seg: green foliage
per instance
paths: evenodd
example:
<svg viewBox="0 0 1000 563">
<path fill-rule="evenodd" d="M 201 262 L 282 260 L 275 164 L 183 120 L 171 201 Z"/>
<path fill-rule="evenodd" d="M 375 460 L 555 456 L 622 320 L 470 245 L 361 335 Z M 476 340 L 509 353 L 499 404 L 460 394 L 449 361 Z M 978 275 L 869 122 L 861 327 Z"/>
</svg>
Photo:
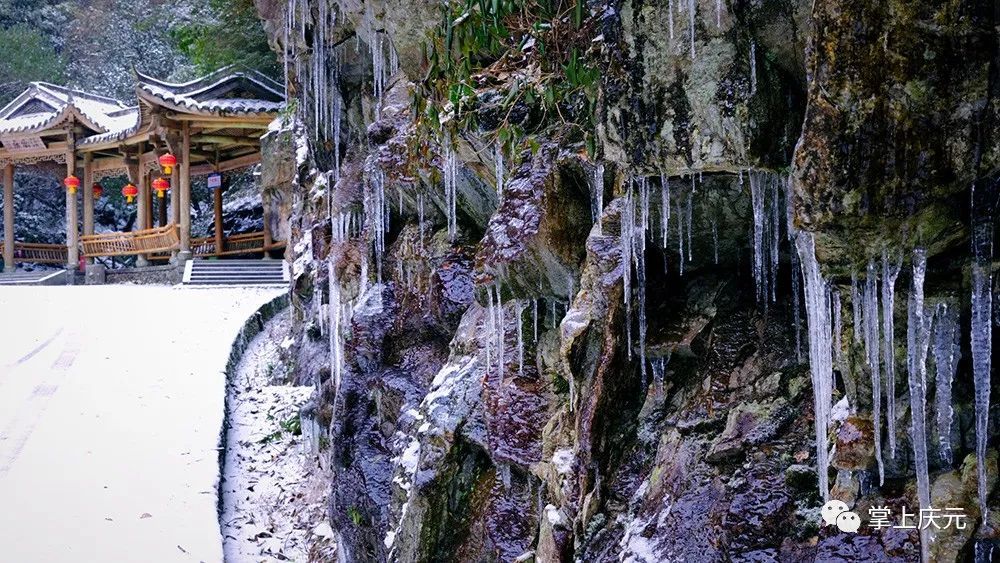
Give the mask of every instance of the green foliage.
<svg viewBox="0 0 1000 563">
<path fill-rule="evenodd" d="M 270 49 L 261 22 L 258 17 L 253 0 L 209 0 L 206 6 L 197 10 L 190 21 L 173 29 L 172 36 L 180 51 L 187 55 L 200 73 L 204 74 L 233 63 L 255 69 L 272 76 L 278 76 L 280 71 L 275 54 Z"/>
<path fill-rule="evenodd" d="M 534 137 L 539 133 L 556 129 L 568 133 L 568 141 L 582 141 L 589 151 L 594 151 L 594 117 L 600 72 L 587 58 L 593 23 L 587 19 L 583 0 L 463 0 L 442 6 L 442 24 L 425 51 L 430 69 L 414 99 L 418 119 L 426 126 L 437 130 L 444 123 L 455 130 L 491 130 L 507 155 L 517 155 L 520 148 L 536 149 L 538 144 Z"/>
<path fill-rule="evenodd" d="M 360 511 L 354 506 L 349 507 L 347 512 L 350 519 L 356 527 L 360 527 L 363 522 L 363 517 Z"/>
<path fill-rule="evenodd" d="M 0 28 L 0 101 L 5 104 L 17 95 L 32 81 L 45 81 L 59 83 L 64 79 L 65 63 L 63 59 L 56 51 L 54 43 L 39 30 L 21 24 L 8 28 Z"/>
</svg>

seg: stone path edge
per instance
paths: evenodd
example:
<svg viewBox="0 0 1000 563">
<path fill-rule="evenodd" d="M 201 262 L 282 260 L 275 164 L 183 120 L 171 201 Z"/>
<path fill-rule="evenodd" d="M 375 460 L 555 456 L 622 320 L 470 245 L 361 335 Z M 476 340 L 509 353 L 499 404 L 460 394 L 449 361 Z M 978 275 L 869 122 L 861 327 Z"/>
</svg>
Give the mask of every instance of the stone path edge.
<svg viewBox="0 0 1000 563">
<path fill-rule="evenodd" d="M 263 330 L 266 323 L 279 313 L 287 309 L 290 303 L 289 293 L 283 293 L 263 305 L 246 320 L 233 342 L 224 373 L 226 387 L 223 420 L 219 430 L 218 447 L 217 445 L 219 470 L 215 485 L 217 510 L 217 520 L 219 524 L 219 536 L 220 542 L 225 541 L 222 532 L 223 527 L 221 521 L 223 510 L 223 477 L 225 473 L 226 431 L 230 418 L 231 406 L 229 400 L 228 387 L 237 370 L 244 353 L 254 338 Z"/>
</svg>

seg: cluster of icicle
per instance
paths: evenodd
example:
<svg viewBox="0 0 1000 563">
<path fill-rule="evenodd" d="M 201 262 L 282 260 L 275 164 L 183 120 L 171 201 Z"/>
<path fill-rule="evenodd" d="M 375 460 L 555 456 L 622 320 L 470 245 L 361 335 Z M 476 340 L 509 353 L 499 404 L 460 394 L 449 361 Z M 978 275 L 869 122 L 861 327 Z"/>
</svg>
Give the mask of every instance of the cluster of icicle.
<svg viewBox="0 0 1000 563">
<path fill-rule="evenodd" d="M 659 237 L 655 232 L 653 222 L 657 215 L 651 213 L 653 185 L 649 177 L 637 177 L 628 182 L 621 212 L 620 243 L 626 325 L 627 351 L 631 360 L 633 352 L 633 309 L 637 309 L 638 343 L 643 389 L 648 383 L 648 365 L 646 350 L 647 328 L 646 293 L 647 271 L 646 246 L 648 241 L 655 236 L 664 252 L 664 270 L 668 266 L 666 256 L 672 234 L 676 235 L 677 253 L 676 266 L 680 275 L 684 275 L 685 264 L 694 261 L 693 247 L 694 201 L 701 174 L 689 173 L 690 183 L 681 178 L 679 188 L 672 190 L 670 177 L 664 174 L 659 177 Z M 599 167 L 595 175 L 593 191 L 592 210 L 598 226 L 603 204 L 603 169 Z M 653 363 L 654 375 L 661 382 L 664 365 L 660 359 Z M 718 262 L 718 238 L 713 219 L 714 261 Z M 675 234 L 671 225 L 672 220 L 677 224 Z M 636 302 L 633 308 L 633 296 Z"/>
<path fill-rule="evenodd" d="M 960 356 L 960 328 L 957 304 L 945 301 L 930 306 L 925 302 L 924 291 L 927 263 L 926 250 L 916 247 L 911 256 L 911 278 L 907 311 L 906 368 L 918 501 L 922 509 L 930 508 L 930 481 L 928 471 L 928 359 L 933 357 L 935 395 L 933 419 L 937 430 L 937 454 L 943 463 L 951 464 L 953 454 L 951 438 L 954 421 L 952 388 Z M 889 457 L 896 458 L 896 390 L 894 317 L 896 280 L 902 268 L 902 257 L 884 250 L 880 260 L 869 260 L 864 281 L 852 275 L 851 292 L 855 341 L 864 347 L 865 357 L 871 376 L 875 452 L 880 484 L 884 482 L 884 456 L 882 444 L 882 405 L 885 400 Z M 805 285 L 811 367 L 815 400 L 817 453 L 821 492 L 828 494 L 827 472 L 828 462 L 827 440 L 833 383 L 832 366 L 840 361 L 840 295 L 822 278 L 816 258 L 812 234 L 801 232 L 796 237 Z M 973 249 L 979 268 L 973 267 L 971 336 L 974 378 L 976 386 L 977 446 L 980 504 L 985 515 L 985 444 L 988 407 L 991 315 L 989 259 L 992 255 L 992 236 L 989 229 L 974 230 Z"/>
<path fill-rule="evenodd" d="M 311 121 L 313 141 L 329 140 L 333 142 L 334 168 L 335 176 L 339 178 L 341 129 L 343 102 L 339 89 L 341 62 L 339 52 L 341 44 L 335 43 L 329 32 L 337 24 L 337 12 L 325 1 L 316 2 L 315 12 L 309 0 L 289 0 L 285 7 L 283 37 L 283 67 L 286 80 L 285 97 L 291 99 L 288 78 L 292 70 L 302 86 L 299 92 L 299 115 Z M 384 31 L 375 31 L 369 46 L 372 68 L 372 90 L 376 118 L 380 117 L 385 88 L 389 78 L 399 70 L 398 56 L 392 41 Z M 375 21 L 371 6 L 367 5 L 369 21 Z M 360 36 L 356 35 L 355 50 L 360 49 Z M 301 51 L 297 46 L 310 46 L 308 52 Z M 307 37 L 307 30 L 312 30 L 312 37 Z"/>
<path fill-rule="evenodd" d="M 784 221 L 787 208 L 781 201 L 781 194 L 787 182 L 786 178 L 777 174 L 763 171 L 748 171 L 749 178 L 753 223 L 753 275 L 756 285 L 756 293 L 757 301 L 766 307 L 767 303 L 776 301 L 776 292 L 781 236 L 781 225 Z M 741 182 L 744 175 L 741 171 Z"/>
</svg>

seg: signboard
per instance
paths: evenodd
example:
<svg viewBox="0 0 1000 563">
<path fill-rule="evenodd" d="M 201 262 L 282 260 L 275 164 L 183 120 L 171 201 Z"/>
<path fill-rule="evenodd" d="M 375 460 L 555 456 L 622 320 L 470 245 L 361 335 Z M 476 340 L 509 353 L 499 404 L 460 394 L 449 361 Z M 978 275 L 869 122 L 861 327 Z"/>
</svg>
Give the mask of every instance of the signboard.
<svg viewBox="0 0 1000 563">
<path fill-rule="evenodd" d="M 208 188 L 213 189 L 220 189 L 222 186 L 222 178 L 221 174 L 213 173 L 207 177 L 207 182 Z"/>
<path fill-rule="evenodd" d="M 18 153 L 25 152 L 29 152 L 46 149 L 46 146 L 40 137 L 9 137 L 1 139 L 3 144 L 8 151 Z"/>
</svg>

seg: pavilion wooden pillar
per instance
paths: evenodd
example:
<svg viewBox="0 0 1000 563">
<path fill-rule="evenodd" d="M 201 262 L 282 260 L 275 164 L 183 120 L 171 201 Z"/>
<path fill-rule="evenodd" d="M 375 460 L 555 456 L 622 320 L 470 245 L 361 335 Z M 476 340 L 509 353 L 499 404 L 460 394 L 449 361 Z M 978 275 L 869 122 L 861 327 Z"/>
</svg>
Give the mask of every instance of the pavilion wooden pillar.
<svg viewBox="0 0 1000 563">
<path fill-rule="evenodd" d="M 155 220 L 154 215 L 154 202 L 156 198 L 156 194 L 151 187 L 151 179 L 152 179 L 150 171 L 145 170 L 142 172 L 144 183 L 144 189 L 147 190 L 148 194 L 146 201 L 146 211 L 144 229 L 149 229 L 153 228 Z"/>
<path fill-rule="evenodd" d="M 171 223 L 175 225 L 180 225 L 180 209 L 179 170 L 179 166 L 174 166 L 171 173 L 170 182 L 171 187 L 170 194 L 170 203 L 172 211 L 171 218 Z"/>
<path fill-rule="evenodd" d="M 167 225 L 168 218 L 167 208 L 168 200 L 165 193 L 163 197 L 161 197 L 157 193 L 158 207 L 158 226 L 162 227 Z"/>
<path fill-rule="evenodd" d="M 223 210 L 222 192 L 224 188 L 224 184 L 213 190 L 214 212 L 215 246 L 215 250 L 217 254 L 221 254 L 224 250 L 223 225 L 222 208 Z"/>
<path fill-rule="evenodd" d="M 5 242 L 3 252 L 4 272 L 13 272 L 16 266 L 14 262 L 14 245 L 15 241 L 14 220 L 14 164 L 8 164 L 4 170 L 3 191 L 4 189 L 4 240 Z"/>
<path fill-rule="evenodd" d="M 92 235 L 94 232 L 94 199 L 93 186 L 94 182 L 93 165 L 93 157 L 92 153 L 84 153 L 82 190 L 83 188 L 83 235 Z M 87 257 L 84 262 L 89 265 L 93 263 L 93 258 Z"/>
<path fill-rule="evenodd" d="M 191 201 L 190 178 L 190 130 L 188 122 L 183 122 L 182 129 L 179 181 L 180 229 L 180 249 L 177 262 L 180 265 L 192 258 L 191 249 Z"/>
<path fill-rule="evenodd" d="M 78 269 L 79 256 L 78 241 L 78 234 L 79 230 L 77 204 L 76 194 L 66 188 L 66 217 L 67 223 L 66 227 L 67 231 L 66 239 L 67 251 L 67 270 L 72 272 Z M 74 148 L 75 144 L 74 140 L 71 136 L 68 143 L 69 149 L 66 154 L 66 176 L 75 175 L 76 169 L 76 157 Z M 88 189 L 85 185 L 83 189 Z"/>
<path fill-rule="evenodd" d="M 143 160 L 140 151 L 138 170 L 136 177 L 138 191 L 137 212 L 137 222 L 140 230 L 148 228 L 151 195 L 147 180 L 147 174 Z M 146 254 L 139 254 L 136 261 L 136 265 L 140 267 L 144 267 L 149 265 L 148 258 Z"/>
</svg>

